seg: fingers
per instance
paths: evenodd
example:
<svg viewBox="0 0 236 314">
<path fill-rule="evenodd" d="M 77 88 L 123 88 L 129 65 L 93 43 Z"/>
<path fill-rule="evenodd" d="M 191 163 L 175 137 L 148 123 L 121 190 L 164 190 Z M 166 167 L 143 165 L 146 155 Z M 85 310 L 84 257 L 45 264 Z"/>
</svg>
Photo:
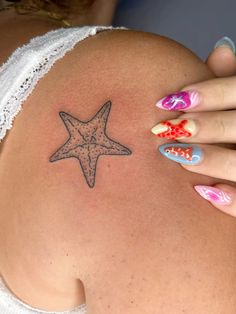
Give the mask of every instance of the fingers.
<svg viewBox="0 0 236 314">
<path fill-rule="evenodd" d="M 218 77 L 225 77 L 233 75 L 236 73 L 236 58 L 232 51 L 227 48 L 223 47 L 219 47 L 214 50 L 208 57 L 206 61 L 206 63 L 213 73 Z"/>
<path fill-rule="evenodd" d="M 213 187 L 210 186 L 198 185 L 194 187 L 197 193 L 206 200 L 210 202 L 214 207 L 222 211 L 227 214 L 232 215 L 230 216 L 236 217 L 236 188 L 228 185 L 222 184 L 218 184 Z"/>
<path fill-rule="evenodd" d="M 232 109 L 236 108 L 236 76 L 232 77 L 231 75 L 236 74 L 236 65 L 235 46 L 232 40 L 228 37 L 224 37 L 216 43 L 215 48 L 206 61 L 207 64 L 215 75 L 222 78 L 213 79 L 195 84 L 192 84 L 183 88 L 178 92 L 168 95 L 156 102 L 156 106 L 161 109 L 173 111 L 210 111 Z"/>
<path fill-rule="evenodd" d="M 156 105 L 158 108 L 171 111 L 212 111 L 221 110 L 232 109 L 236 108 L 236 76 L 234 77 L 222 78 L 218 78 L 209 80 L 185 87 L 184 89 L 179 92 L 172 94 L 168 95 L 157 102 Z"/>
<path fill-rule="evenodd" d="M 216 146 L 212 145 L 208 145 L 173 143 L 170 143 L 159 146 L 159 151 L 166 157 L 171 160 L 181 164 L 182 167 L 189 171 L 221 179 L 225 179 L 231 181 L 236 181 L 236 171 L 233 169 L 236 169 L 236 151 L 226 148 Z"/>
<path fill-rule="evenodd" d="M 179 116 L 178 119 L 163 121 L 159 123 L 154 127 L 152 128 L 152 132 L 159 137 L 168 139 L 177 140 L 181 142 L 192 143 L 236 143 L 236 110 L 230 111 L 211 112 L 191 113 L 187 113 Z"/>
<path fill-rule="evenodd" d="M 215 46 L 215 49 L 211 52 L 206 61 L 206 63 L 213 73 L 218 77 L 225 77 L 233 75 L 236 73 L 236 64 L 235 49 L 235 45 L 233 41 L 229 38 L 228 37 L 224 37 L 218 41 Z"/>
<path fill-rule="evenodd" d="M 196 143 L 236 143 L 236 111 L 225 111 L 236 108 L 236 77 L 229 77 L 236 74 L 236 68 L 235 45 L 229 38 L 225 37 L 216 43 L 215 48 L 207 58 L 206 63 L 211 70 L 218 78 L 187 86 L 180 91 L 165 97 L 158 101 L 156 105 L 160 109 L 176 111 L 185 111 L 189 112 L 178 117 L 178 119 L 165 121 L 161 122 L 152 129 L 153 133 L 160 137 L 174 140 L 183 141 L 187 144 L 178 143 L 166 144 L 159 147 L 160 152 L 166 157 L 180 164 L 189 171 L 218 178 L 234 181 L 236 181 L 236 151 L 212 145 L 196 145 Z M 229 215 L 236 217 L 236 188 L 223 184 L 218 184 L 213 187 L 210 186 L 198 185 L 194 187 L 197 193 L 215 207 Z"/>
</svg>

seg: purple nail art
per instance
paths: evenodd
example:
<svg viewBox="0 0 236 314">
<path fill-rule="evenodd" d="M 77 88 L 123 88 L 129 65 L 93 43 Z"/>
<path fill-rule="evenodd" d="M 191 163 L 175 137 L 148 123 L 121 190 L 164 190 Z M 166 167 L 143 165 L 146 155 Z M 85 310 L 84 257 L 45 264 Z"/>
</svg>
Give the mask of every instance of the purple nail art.
<svg viewBox="0 0 236 314">
<path fill-rule="evenodd" d="M 175 111 L 179 111 L 195 107 L 196 106 L 200 103 L 200 97 L 197 91 L 182 91 L 177 93 L 171 94 L 163 98 L 157 102 L 156 106 L 159 108 L 166 110 Z"/>
<path fill-rule="evenodd" d="M 195 190 L 205 199 L 211 202 L 217 203 L 219 205 L 228 205 L 230 204 L 232 200 L 230 195 L 220 189 L 209 186 L 201 185 L 196 185 L 198 186 L 194 186 Z"/>
</svg>

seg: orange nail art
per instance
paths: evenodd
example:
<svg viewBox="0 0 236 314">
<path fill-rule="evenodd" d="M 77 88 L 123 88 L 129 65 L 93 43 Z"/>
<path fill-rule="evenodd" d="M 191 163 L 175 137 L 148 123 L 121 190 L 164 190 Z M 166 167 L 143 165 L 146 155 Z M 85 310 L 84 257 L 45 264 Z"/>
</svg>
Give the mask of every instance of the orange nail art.
<svg viewBox="0 0 236 314">
<path fill-rule="evenodd" d="M 164 121 L 160 123 L 153 128 L 152 127 L 152 132 L 156 135 L 162 138 L 171 139 L 173 140 L 178 139 L 190 137 L 194 134 L 196 130 L 196 126 L 194 121 L 193 120 L 181 119 L 176 119 L 174 120 L 170 120 Z"/>
</svg>

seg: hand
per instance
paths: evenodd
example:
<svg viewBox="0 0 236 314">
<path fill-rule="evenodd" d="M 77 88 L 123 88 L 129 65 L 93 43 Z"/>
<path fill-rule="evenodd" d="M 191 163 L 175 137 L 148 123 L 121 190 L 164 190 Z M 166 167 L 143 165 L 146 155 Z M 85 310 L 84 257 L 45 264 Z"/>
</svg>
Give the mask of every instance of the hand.
<svg viewBox="0 0 236 314">
<path fill-rule="evenodd" d="M 166 110 L 181 111 L 188 112 L 180 115 L 176 120 L 163 121 L 154 127 L 151 131 L 157 136 L 173 140 L 177 140 L 183 143 L 168 143 L 159 147 L 160 152 L 166 157 L 181 164 L 187 170 L 217 178 L 224 179 L 236 182 L 236 154 L 235 145 L 228 145 L 229 143 L 236 144 L 236 60 L 234 52 L 224 45 L 217 48 L 208 56 L 206 63 L 217 77 L 207 81 L 184 87 L 181 91 L 165 97 L 157 102 L 157 107 Z M 204 198 L 211 202 L 213 206 L 231 215 L 236 217 L 236 187 L 221 183 L 213 187 L 199 185 L 194 187 L 197 192 Z M 217 145 L 207 145 L 207 144 L 225 143 L 234 150 Z M 226 38 L 226 44 L 231 43 Z M 204 143 L 199 145 L 194 143 Z"/>
</svg>

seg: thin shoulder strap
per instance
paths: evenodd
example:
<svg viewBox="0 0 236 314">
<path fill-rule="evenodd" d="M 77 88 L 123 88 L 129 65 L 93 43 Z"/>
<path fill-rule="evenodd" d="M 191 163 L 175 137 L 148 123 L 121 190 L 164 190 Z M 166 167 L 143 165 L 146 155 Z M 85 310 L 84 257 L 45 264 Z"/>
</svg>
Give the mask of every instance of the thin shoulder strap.
<svg viewBox="0 0 236 314">
<path fill-rule="evenodd" d="M 72 50 L 77 43 L 90 36 L 92 36 L 99 32 L 114 29 L 127 29 L 124 27 L 100 26 L 82 26 L 84 27 L 61 28 L 49 32 L 41 36 L 31 39 L 29 43 L 15 50 L 6 62 L 0 68 L 0 143 L 6 134 L 7 130 L 11 129 L 13 121 L 17 114 L 22 108 L 22 104 L 33 90 L 40 78 L 42 78 L 50 69 L 56 61 L 64 56 L 68 51 Z"/>
</svg>

